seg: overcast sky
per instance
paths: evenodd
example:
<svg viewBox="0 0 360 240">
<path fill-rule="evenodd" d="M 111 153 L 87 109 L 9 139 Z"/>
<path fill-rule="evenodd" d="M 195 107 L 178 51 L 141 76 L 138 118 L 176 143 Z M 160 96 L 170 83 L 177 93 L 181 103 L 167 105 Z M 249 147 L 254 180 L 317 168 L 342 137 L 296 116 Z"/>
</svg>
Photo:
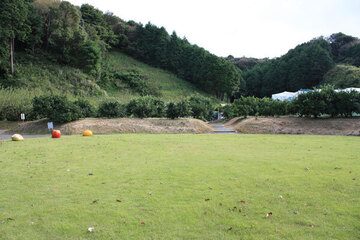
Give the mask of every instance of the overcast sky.
<svg viewBox="0 0 360 240">
<path fill-rule="evenodd" d="M 84 3 L 88 3 L 105 12 L 109 11 L 126 21 L 131 20 L 145 24 L 149 22 L 158 26 L 164 26 L 170 35 L 174 30 L 181 37 L 186 37 L 190 43 L 195 44 L 219 56 L 252 57 L 260 58 L 267 57 L 273 58 L 286 54 L 288 50 L 299 44 L 310 40 L 315 37 L 322 36 L 328 36 L 333 33 L 341 32 L 360 38 L 360 0 L 180 0 L 176 1 L 168 0 L 68 0 L 73 4 L 79 6 Z"/>
</svg>

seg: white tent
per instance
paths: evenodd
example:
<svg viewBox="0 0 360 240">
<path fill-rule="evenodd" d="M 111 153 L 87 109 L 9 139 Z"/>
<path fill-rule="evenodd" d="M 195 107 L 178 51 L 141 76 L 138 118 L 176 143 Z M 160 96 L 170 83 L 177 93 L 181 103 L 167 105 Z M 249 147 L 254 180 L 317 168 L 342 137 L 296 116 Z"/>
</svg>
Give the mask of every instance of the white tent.
<svg viewBox="0 0 360 240">
<path fill-rule="evenodd" d="M 285 91 L 285 92 L 274 94 L 272 95 L 272 99 L 275 100 L 279 100 L 283 101 L 286 100 L 290 101 L 299 94 L 296 92 L 289 92 Z"/>
<path fill-rule="evenodd" d="M 352 88 L 347 88 L 344 90 L 348 92 L 355 91 L 360 92 L 360 88 L 356 88 L 350 87 Z"/>
</svg>

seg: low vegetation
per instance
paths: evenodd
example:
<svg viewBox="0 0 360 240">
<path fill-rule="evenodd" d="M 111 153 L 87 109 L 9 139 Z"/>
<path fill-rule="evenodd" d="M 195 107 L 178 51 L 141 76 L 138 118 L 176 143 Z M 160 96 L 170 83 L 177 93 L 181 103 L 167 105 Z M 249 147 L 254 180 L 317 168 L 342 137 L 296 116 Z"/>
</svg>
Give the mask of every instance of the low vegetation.
<svg viewBox="0 0 360 240">
<path fill-rule="evenodd" d="M 360 167 L 358 163 L 359 137 L 319 136 L 225 135 L 170 135 L 126 134 L 120 135 L 84 137 L 76 136 L 53 139 L 27 139 L 23 142 L 0 141 L 0 185 L 5 186 L 0 195 L 1 208 L 0 215 L 1 239 L 119 239 L 265 239 L 358 239 L 360 232 L 358 217 L 360 196 L 358 191 Z M 92 233 L 87 230 L 91 227 L 95 228 Z"/>
<path fill-rule="evenodd" d="M 230 119 L 230 118 L 244 116 L 242 117 L 253 116 L 272 116 L 295 115 L 311 117 L 318 117 L 322 115 L 327 115 L 333 117 L 341 116 L 344 117 L 350 117 L 354 114 L 360 114 L 360 93 L 356 91 L 345 92 L 347 91 L 336 92 L 332 86 L 323 86 L 322 89 L 316 89 L 300 94 L 291 101 L 285 101 L 275 100 L 268 98 L 244 97 L 235 100 L 234 102 L 223 107 L 224 117 Z"/>
</svg>

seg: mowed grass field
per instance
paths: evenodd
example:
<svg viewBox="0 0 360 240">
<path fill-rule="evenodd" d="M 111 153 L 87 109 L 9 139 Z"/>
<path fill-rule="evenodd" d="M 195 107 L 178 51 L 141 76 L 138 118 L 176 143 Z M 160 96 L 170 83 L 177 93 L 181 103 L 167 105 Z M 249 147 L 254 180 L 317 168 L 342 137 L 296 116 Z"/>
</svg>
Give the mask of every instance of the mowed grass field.
<svg viewBox="0 0 360 240">
<path fill-rule="evenodd" d="M 59 139 L 44 138 L 40 139 L 26 139 L 22 142 L 0 141 L 0 239 L 360 239 L 360 137 L 272 135 L 193 135 L 189 134 L 177 135 L 124 134 L 87 137 L 77 136 L 66 136 Z M 88 227 L 94 227 L 94 232 L 88 232 Z"/>
</svg>

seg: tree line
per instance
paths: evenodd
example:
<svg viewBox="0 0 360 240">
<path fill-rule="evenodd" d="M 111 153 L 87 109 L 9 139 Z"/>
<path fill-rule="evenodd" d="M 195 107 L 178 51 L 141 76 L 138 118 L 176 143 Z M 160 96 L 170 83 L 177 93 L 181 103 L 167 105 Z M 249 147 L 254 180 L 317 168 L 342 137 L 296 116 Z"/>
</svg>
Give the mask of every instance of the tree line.
<svg viewBox="0 0 360 240">
<path fill-rule="evenodd" d="M 104 13 L 88 4 L 77 7 L 66 1 L 54 0 L 3 0 L 0 9 L 0 72 L 3 83 L 8 78 L 16 78 L 16 68 L 14 68 L 14 56 L 16 51 L 26 51 L 34 54 L 41 53 L 50 60 L 79 68 L 101 81 L 106 75 L 106 71 L 102 71 L 104 52 L 113 49 L 121 50 L 127 54 L 151 65 L 171 71 L 183 79 L 192 83 L 203 91 L 213 94 L 220 98 L 228 98 L 245 86 L 240 70 L 227 61 L 210 53 L 202 48 L 191 44 L 184 38 L 178 37 L 174 31 L 170 36 L 163 27 L 160 28 L 150 23 L 143 25 L 132 21 L 126 22 L 109 12 Z"/>
<path fill-rule="evenodd" d="M 308 42 L 299 45 L 293 49 L 289 50 L 288 53 L 278 58 L 262 61 L 252 66 L 245 69 L 243 76 L 246 83 L 246 91 L 238 95 L 238 97 L 242 94 L 249 96 L 262 97 L 269 97 L 273 94 L 285 91 L 297 91 L 300 89 L 310 89 L 323 83 L 325 74 L 337 64 L 342 63 L 349 64 L 358 67 L 360 66 L 360 39 L 340 33 L 336 33 L 327 38 L 322 37 L 316 38 Z"/>
</svg>

